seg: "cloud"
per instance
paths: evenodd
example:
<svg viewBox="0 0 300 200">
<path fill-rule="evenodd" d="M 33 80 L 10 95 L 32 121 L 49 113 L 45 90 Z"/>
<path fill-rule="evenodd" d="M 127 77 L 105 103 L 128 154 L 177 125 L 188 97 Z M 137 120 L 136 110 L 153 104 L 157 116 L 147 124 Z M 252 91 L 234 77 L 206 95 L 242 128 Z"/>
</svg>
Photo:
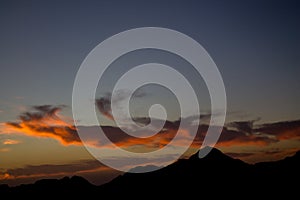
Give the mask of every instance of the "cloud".
<svg viewBox="0 0 300 200">
<path fill-rule="evenodd" d="M 300 140 L 300 120 L 297 120 L 293 121 L 289 121 L 273 123 L 263 124 L 259 126 L 255 129 L 255 133 L 256 132 L 267 134 L 275 137 L 279 140 L 289 140 L 291 139 L 296 140 Z"/>
<path fill-rule="evenodd" d="M 116 145 L 123 148 L 138 147 L 142 147 L 138 149 L 140 150 L 144 149 L 145 152 L 149 151 L 150 148 L 159 148 L 163 146 L 169 142 L 173 137 L 176 133 L 176 131 L 171 129 L 163 130 L 156 134 L 150 137 L 142 138 L 134 137 L 126 133 L 121 129 L 117 127 L 111 126 L 101 126 L 101 128 L 109 140 Z M 95 147 L 105 148 L 110 146 L 102 141 L 105 139 L 99 133 L 99 126 L 78 126 L 78 130 L 82 131 L 82 134 L 84 134 L 89 144 Z M 134 134 L 140 135 L 145 134 L 138 131 Z"/>
<path fill-rule="evenodd" d="M 198 128 L 195 139 L 193 139 L 190 133 L 194 125 L 195 118 L 188 118 L 180 119 L 184 121 L 185 126 L 179 129 L 180 120 L 176 121 L 166 121 L 162 130 L 152 136 L 144 138 L 134 137 L 127 134 L 124 131 L 117 127 L 109 126 L 102 126 L 102 129 L 106 134 L 110 141 L 120 147 L 128 149 L 134 152 L 147 152 L 159 149 L 163 147 L 173 140 L 178 131 L 183 135 L 178 139 L 174 145 L 181 147 L 187 145 L 192 138 L 193 142 L 190 148 L 199 149 L 206 134 L 209 126 L 206 124 L 201 124 Z M 264 124 L 259 126 L 254 124 L 255 119 L 248 122 L 233 122 L 223 127 L 211 127 L 212 131 L 222 129 L 222 132 L 218 141 L 216 147 L 251 146 L 265 147 L 271 144 L 279 142 L 287 138 L 293 139 L 297 139 L 299 135 L 298 127 L 287 125 L 291 122 L 283 122 L 279 124 Z M 91 138 L 95 138 L 95 146 L 105 147 L 108 144 L 101 143 L 102 139 L 98 136 L 97 131 L 98 127 L 78 127 L 84 130 Z M 140 123 L 149 123 L 149 118 L 137 118 L 136 120 Z M 142 135 L 145 133 L 140 133 L 137 131 L 134 135 Z M 277 131 L 273 130 L 276 126 Z M 210 135 L 206 136 L 210 138 Z"/>
<path fill-rule="evenodd" d="M 174 153 L 170 153 L 165 155 L 160 155 L 152 158 L 142 157 L 119 157 L 117 156 L 109 158 L 106 158 L 105 161 L 112 164 L 117 167 L 118 167 L 132 171 L 136 171 L 133 169 L 138 166 L 148 166 L 146 167 L 152 166 L 156 166 L 156 168 L 160 168 L 160 167 L 168 165 L 171 162 L 178 157 L 178 154 Z"/>
<path fill-rule="evenodd" d="M 55 164 L 35 165 L 28 165 L 23 168 L 8 169 L 6 172 L 7 173 L 14 177 L 30 175 L 37 174 L 47 174 L 68 173 L 73 173 L 95 169 L 102 168 L 106 168 L 106 166 L 102 165 L 99 161 L 95 160 L 82 160 L 74 163 L 64 164 L 59 164 L 55 165 Z"/>
<path fill-rule="evenodd" d="M 246 134 L 251 134 L 253 130 L 254 121 L 255 122 L 259 120 L 251 120 L 249 121 L 240 121 L 232 122 L 227 125 L 227 127 L 233 128 L 240 132 L 242 132 Z"/>
<path fill-rule="evenodd" d="M 233 122 L 229 124 L 224 127 L 220 138 L 218 144 L 220 146 L 228 146 L 249 145 L 264 146 L 272 143 L 276 143 L 285 140 L 300 140 L 300 120 L 290 121 L 286 121 L 274 123 L 269 123 L 257 125 L 253 123 L 258 120 L 249 120 L 251 121 L 237 122 Z"/>
<path fill-rule="evenodd" d="M 267 145 L 279 141 L 275 138 L 270 137 L 267 135 L 263 135 L 252 133 L 251 134 L 235 130 L 231 130 L 226 127 L 224 127 L 222 131 L 222 133 L 217 144 L 217 146 L 227 147 L 232 146 L 265 146 Z"/>
<path fill-rule="evenodd" d="M 19 117 L 19 122 L 8 122 L 4 124 L 6 128 L 6 132 L 16 132 L 24 134 L 30 136 L 38 137 L 53 138 L 61 142 L 61 144 L 67 145 L 72 144 L 80 144 L 81 141 L 77 133 L 76 128 L 72 124 L 68 123 L 61 118 L 58 114 L 61 110 L 63 106 L 41 105 L 43 106 L 33 106 L 31 111 L 23 112 Z"/>
<path fill-rule="evenodd" d="M 29 136 L 38 137 L 53 138 L 65 145 L 76 144 L 82 144 L 77 132 L 78 129 L 84 132 L 86 140 L 90 146 L 105 148 L 109 146 L 99 134 L 99 126 L 89 126 L 91 127 L 80 126 L 76 128 L 73 124 L 67 123 L 59 113 L 63 107 L 61 106 L 42 105 L 32 107 L 32 110 L 24 112 L 19 116 L 19 122 L 8 122 L 3 125 L 13 133 L 18 132 Z M 163 129 L 154 135 L 149 137 L 140 138 L 129 135 L 119 128 L 112 126 L 101 126 L 102 130 L 111 141 L 118 146 L 124 148 L 137 152 L 149 152 L 161 148 L 170 143 L 179 131 L 182 135 L 174 144 L 179 147 L 187 145 L 190 140 L 193 140 L 191 147 L 197 149 L 200 147 L 208 129 L 208 125 L 202 123 L 198 127 L 194 121 L 201 120 L 197 117 L 191 116 L 174 121 L 166 120 L 164 124 Z M 300 140 L 300 120 L 255 125 L 256 120 L 250 120 L 248 121 L 237 121 L 226 124 L 224 127 L 211 127 L 213 131 L 222 129 L 221 135 L 215 147 L 249 146 L 266 146 L 270 144 L 279 142 L 283 140 Z M 141 117 L 133 119 L 138 123 L 147 125 L 150 121 L 150 118 L 146 117 Z M 151 132 L 153 130 L 143 129 L 143 131 L 137 130 L 132 130 L 134 134 L 143 136 L 147 135 L 147 131 Z M 105 108 L 109 103 L 98 106 L 102 109 L 102 113 L 111 111 Z M 198 130 L 195 138 L 191 138 L 191 130 L 196 128 Z M 161 123 L 161 119 L 151 119 L 154 126 Z M 19 141 L 7 140 L 2 144 L 17 144 Z M 121 101 L 126 96 L 126 92 L 122 92 L 117 99 Z M 184 126 L 178 129 L 181 122 Z M 209 118 L 209 113 L 203 118 Z M 206 136 L 211 138 L 211 135 Z M 102 103 L 106 101 L 102 100 Z"/>
<path fill-rule="evenodd" d="M 252 130 L 247 130 L 247 129 L 243 127 L 243 131 L 236 129 L 232 129 L 232 124 L 229 126 L 226 125 L 223 127 L 214 126 L 210 127 L 211 133 L 211 135 L 207 135 L 207 131 L 210 125 L 206 124 L 200 124 L 195 138 L 192 147 L 195 148 L 200 148 L 201 145 L 205 137 L 210 137 L 214 135 L 214 132 L 219 132 L 221 128 L 221 134 L 216 145 L 218 147 L 240 146 L 252 146 L 250 145 L 259 146 L 265 146 L 269 144 L 277 141 L 276 139 L 272 138 L 267 135 L 256 134 L 252 133 L 251 134 Z M 186 128 L 188 132 L 190 127 L 194 125 L 191 121 L 190 123 L 185 122 L 188 124 Z M 187 119 L 183 119 L 181 120 L 185 120 Z"/>
<path fill-rule="evenodd" d="M 3 141 L 3 144 L 6 145 L 13 145 L 21 143 L 21 141 L 17 140 L 7 139 Z"/>
<path fill-rule="evenodd" d="M 63 164 L 55 164 L 33 165 L 28 165 L 22 168 L 18 168 L 6 169 L 8 170 L 1 172 L 2 176 L 0 176 L 0 180 L 3 179 L 15 179 L 19 178 L 40 177 L 45 176 L 47 177 L 57 175 L 63 175 L 88 172 L 103 170 L 109 169 L 104 165 L 102 165 L 99 161 L 95 160 L 81 160 L 73 163 Z"/>
<path fill-rule="evenodd" d="M 114 120 L 112 113 L 111 106 L 112 98 L 111 100 L 112 95 L 111 93 L 107 93 L 107 94 L 95 100 L 96 105 L 101 114 L 107 118 L 111 120 Z M 115 96 L 113 104 L 119 104 L 124 100 L 128 98 L 139 98 L 146 96 L 146 93 L 140 91 L 133 94 L 132 97 L 130 97 L 130 91 L 124 90 L 117 90 Z"/>
<path fill-rule="evenodd" d="M 98 108 L 102 115 L 111 120 L 115 120 L 114 119 L 112 115 L 111 106 L 111 102 L 110 97 L 102 97 L 98 99 L 96 99 L 96 104 Z"/>
<path fill-rule="evenodd" d="M 9 152 L 11 150 L 8 148 L 0 148 L 0 152 Z"/>
<path fill-rule="evenodd" d="M 154 135 L 150 137 L 144 138 L 131 137 L 127 137 L 122 140 L 116 141 L 115 143 L 116 145 L 124 148 L 133 147 L 141 147 L 149 149 L 149 151 L 152 151 L 154 149 L 158 149 L 163 147 L 169 143 L 173 138 L 177 132 L 177 131 L 170 129 L 169 130 L 161 131 Z M 178 145 L 180 145 L 179 142 Z"/>
</svg>

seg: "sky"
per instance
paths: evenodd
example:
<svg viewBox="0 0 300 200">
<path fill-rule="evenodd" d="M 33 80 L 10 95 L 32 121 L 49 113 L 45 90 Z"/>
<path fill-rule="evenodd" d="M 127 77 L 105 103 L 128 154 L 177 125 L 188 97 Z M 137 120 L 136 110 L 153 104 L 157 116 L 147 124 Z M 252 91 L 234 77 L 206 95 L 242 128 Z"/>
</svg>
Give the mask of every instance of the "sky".
<svg viewBox="0 0 300 200">
<path fill-rule="evenodd" d="M 66 175 L 80 174 L 95 184 L 103 183 L 120 173 L 100 163 L 85 149 L 77 133 L 78 129 L 87 131 L 87 144 L 91 149 L 106 148 L 107 144 L 97 137 L 96 130 L 100 124 L 107 133 L 108 137 L 119 146 L 133 152 L 147 152 L 163 147 L 173 138 L 178 128 L 179 120 L 187 123 L 180 131 L 187 136 L 174 145 L 180 149 L 192 137 L 188 134 L 194 127 L 192 114 L 180 119 L 180 110 L 175 96 L 168 89 L 154 85 L 140 87 L 130 104 L 131 114 L 140 124 L 147 124 L 149 119 L 148 112 L 151 105 L 159 103 L 164 106 L 168 114 L 164 130 L 149 138 L 138 139 L 127 136 L 117 128 L 110 107 L 110 97 L 113 86 L 122 75 L 134 66 L 146 63 L 155 62 L 166 64 L 176 69 L 186 77 L 194 88 L 202 111 L 200 127 L 189 152 L 198 150 L 205 134 L 210 115 L 210 100 L 206 86 L 201 77 L 197 75 L 188 62 L 171 53 L 158 50 L 142 50 L 128 53 L 112 63 L 99 83 L 96 94 L 97 99 L 90 102 L 96 104 L 99 123 L 94 125 L 89 118 L 84 118 L 78 122 L 79 126 L 75 128 L 72 113 L 72 92 L 76 74 L 86 56 L 101 42 L 113 35 L 129 29 L 143 27 L 163 27 L 181 32 L 191 37 L 204 47 L 216 64 L 222 76 L 227 95 L 227 111 L 226 122 L 221 136 L 216 146 L 229 155 L 251 163 L 279 159 L 292 154 L 300 149 L 300 86 L 299 82 L 300 66 L 300 4 L 296 1 L 181 1 L 6 1 L 0 1 L 0 72 L 0 182 L 15 185 L 46 177 L 60 177 Z M 164 165 L 169 161 L 159 157 L 149 162 L 137 159 L 136 164 L 142 163 Z M 120 106 L 129 92 L 125 90 L 118 92 Z M 165 76 L 166 80 L 173 81 L 172 77 Z M 176 152 L 168 152 L 172 157 Z M 128 166 L 128 161 L 120 162 Z M 115 159 L 118 155 L 106 159 Z"/>
</svg>

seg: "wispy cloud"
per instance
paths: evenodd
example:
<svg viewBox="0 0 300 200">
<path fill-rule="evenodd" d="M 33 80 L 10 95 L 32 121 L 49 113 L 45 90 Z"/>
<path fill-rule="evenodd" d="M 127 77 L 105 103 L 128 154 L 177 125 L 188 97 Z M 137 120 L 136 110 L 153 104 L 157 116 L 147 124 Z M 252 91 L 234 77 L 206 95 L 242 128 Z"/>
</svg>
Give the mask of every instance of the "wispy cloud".
<svg viewBox="0 0 300 200">
<path fill-rule="evenodd" d="M 0 148 L 0 152 L 9 152 L 11 150 L 8 148 Z"/>
<path fill-rule="evenodd" d="M 276 138 L 274 138 L 268 135 L 265 135 L 253 133 L 249 134 L 250 133 L 241 132 L 236 130 L 232 130 L 225 127 L 224 127 L 222 131 L 222 133 L 217 144 L 218 147 L 241 146 L 264 146 L 280 141 Z"/>
<path fill-rule="evenodd" d="M 263 124 L 259 126 L 255 129 L 255 132 L 268 134 L 273 136 L 277 138 L 279 140 L 286 140 L 293 139 L 300 140 L 300 120 L 295 120 L 297 121 L 289 121 L 273 123 Z"/>
<path fill-rule="evenodd" d="M 224 127 L 218 144 L 226 146 L 239 145 L 256 145 L 260 146 L 278 142 L 285 140 L 300 140 L 300 120 L 290 121 L 286 121 L 273 123 L 269 123 L 257 125 L 253 124 L 258 120 L 250 120 L 252 121 L 237 122 L 233 122 L 229 124 Z"/>
<path fill-rule="evenodd" d="M 3 144 L 6 145 L 13 145 L 21 143 L 21 141 L 17 140 L 7 139 L 3 141 Z"/>
<path fill-rule="evenodd" d="M 254 123 L 260 119 L 256 119 L 258 120 L 242 121 L 238 121 L 232 122 L 228 124 L 227 125 L 228 128 L 232 128 L 240 132 L 242 132 L 246 134 L 252 134 Z"/>
<path fill-rule="evenodd" d="M 62 164 L 55 164 L 33 165 L 28 165 L 24 167 L 20 168 L 16 168 L 8 169 L 4 171 L 1 172 L 0 176 L 0 180 L 7 179 L 11 179 L 24 178 L 49 176 L 60 175 L 76 174 L 77 173 L 89 172 L 97 170 L 107 170 L 108 168 L 104 165 L 102 165 L 99 161 L 95 160 L 80 160 L 80 161 L 72 163 Z"/>
<path fill-rule="evenodd" d="M 300 150 L 300 147 L 296 148 L 291 147 L 287 148 L 288 147 L 275 149 L 269 148 L 265 148 L 253 149 L 249 151 L 246 150 L 242 150 L 245 152 L 230 152 L 232 151 L 224 152 L 228 155 L 234 158 L 240 159 L 246 161 L 244 162 L 252 163 L 256 163 L 260 162 L 271 161 L 280 160 L 293 155 Z"/>
</svg>

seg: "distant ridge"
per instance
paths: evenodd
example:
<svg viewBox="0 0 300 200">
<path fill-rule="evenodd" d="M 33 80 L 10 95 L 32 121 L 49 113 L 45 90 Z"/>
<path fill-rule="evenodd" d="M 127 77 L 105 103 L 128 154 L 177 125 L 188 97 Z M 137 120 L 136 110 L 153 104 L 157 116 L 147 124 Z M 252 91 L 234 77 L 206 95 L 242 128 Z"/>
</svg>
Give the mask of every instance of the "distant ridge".
<svg viewBox="0 0 300 200">
<path fill-rule="evenodd" d="M 160 196 L 173 197 L 180 195 L 194 197 L 196 191 L 200 195 L 218 195 L 222 194 L 226 197 L 235 198 L 242 198 L 237 194 L 244 194 L 248 197 L 259 197 L 263 196 L 270 197 L 278 197 L 282 195 L 286 198 L 296 194 L 298 190 L 298 183 L 300 179 L 300 151 L 293 156 L 279 161 L 259 163 L 254 165 L 248 164 L 240 160 L 229 157 L 214 147 L 206 157 L 199 159 L 197 152 L 188 159 L 180 159 L 174 163 L 159 170 L 147 173 L 126 173 L 117 177 L 110 182 L 100 186 L 96 186 L 91 184 L 82 177 L 74 176 L 70 178 L 66 177 L 61 179 L 47 179 L 36 181 L 34 184 L 22 185 L 15 187 L 9 187 L 6 185 L 0 185 L 0 193 L 4 195 L 32 195 L 45 194 L 48 196 L 54 196 L 58 194 L 63 194 L 71 197 L 75 197 L 86 194 L 93 195 L 108 195 L 111 197 L 117 197 L 130 198 L 135 196 L 136 191 L 150 197 Z M 156 167 L 154 166 L 145 166 L 148 167 Z"/>
</svg>

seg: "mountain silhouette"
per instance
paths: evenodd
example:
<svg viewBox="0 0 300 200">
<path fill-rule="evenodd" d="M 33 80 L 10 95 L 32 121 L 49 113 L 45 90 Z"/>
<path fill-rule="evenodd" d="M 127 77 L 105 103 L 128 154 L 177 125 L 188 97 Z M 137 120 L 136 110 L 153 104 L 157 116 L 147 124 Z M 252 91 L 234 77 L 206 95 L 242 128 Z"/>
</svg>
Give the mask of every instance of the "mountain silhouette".
<svg viewBox="0 0 300 200">
<path fill-rule="evenodd" d="M 36 181 L 34 184 L 23 184 L 19 186 L 13 187 L 8 187 L 8 185 L 0 185 L 0 193 L 4 195 L 9 195 L 9 197 L 20 197 L 18 196 L 34 198 L 36 197 L 39 198 L 43 197 L 39 195 L 45 195 L 48 197 L 56 197 L 59 195 L 65 195 L 73 197 L 74 196 L 81 195 L 86 193 L 95 192 L 97 187 L 93 185 L 83 178 L 78 176 L 74 176 L 70 178 L 69 177 L 65 177 L 61 179 L 44 179 Z"/>
<path fill-rule="evenodd" d="M 113 197 L 133 198 L 138 197 L 140 193 L 149 198 L 162 197 L 174 197 L 178 198 L 178 195 L 188 197 L 204 196 L 217 197 L 220 195 L 227 198 L 239 198 L 278 197 L 282 196 L 287 198 L 293 195 L 297 195 L 298 187 L 297 183 L 300 179 L 300 151 L 293 156 L 279 161 L 258 163 L 253 165 L 244 162 L 238 159 L 234 159 L 224 154 L 214 147 L 206 157 L 199 159 L 197 152 L 188 159 L 179 159 L 174 163 L 159 170 L 146 173 L 126 173 L 117 177 L 110 182 L 100 186 L 96 186 L 91 184 L 82 177 L 74 176 L 70 178 L 66 177 L 61 179 L 48 179 L 40 180 L 32 184 L 10 187 L 6 185 L 0 185 L 0 193 L 4 195 L 9 194 L 10 196 L 19 195 L 34 195 L 43 194 L 49 197 L 61 194 L 71 197 L 78 197 L 78 195 L 101 195 Z"/>
</svg>

